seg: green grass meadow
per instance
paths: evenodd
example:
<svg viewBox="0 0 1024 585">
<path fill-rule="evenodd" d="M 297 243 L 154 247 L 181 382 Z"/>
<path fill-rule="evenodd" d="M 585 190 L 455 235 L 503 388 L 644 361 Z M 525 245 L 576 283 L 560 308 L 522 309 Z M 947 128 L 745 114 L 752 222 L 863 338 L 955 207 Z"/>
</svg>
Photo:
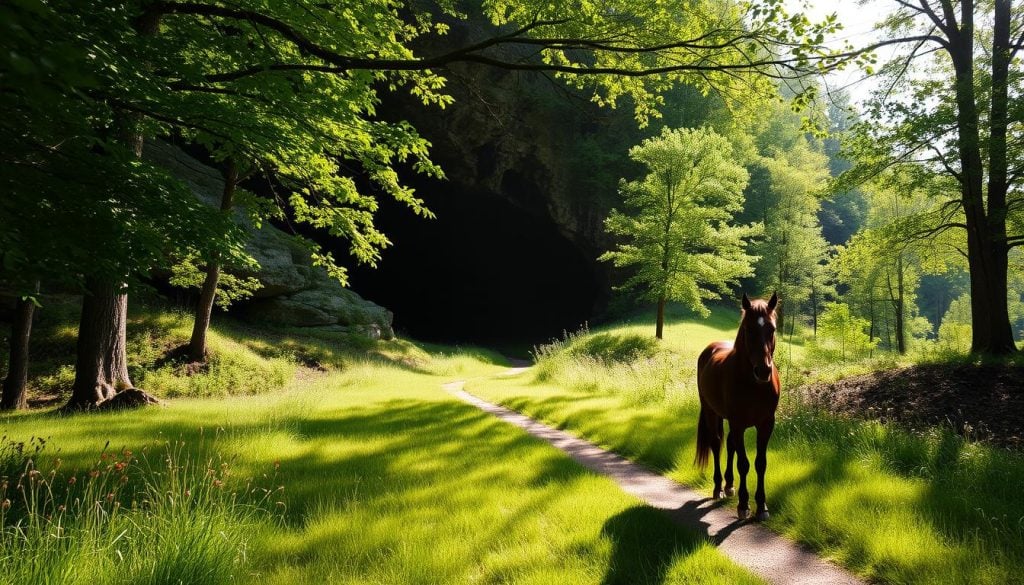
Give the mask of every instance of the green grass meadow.
<svg viewBox="0 0 1024 585">
<path fill-rule="evenodd" d="M 768 526 L 805 544 L 869 580 L 891 583 L 1024 583 L 1024 458 L 1021 454 L 966 441 L 947 428 L 917 435 L 881 424 L 840 418 L 810 410 L 785 396 L 768 454 L 767 495 L 771 515 Z M 693 468 L 698 401 L 695 382 L 695 364 L 698 353 L 712 340 L 734 338 L 739 311 L 717 309 L 708 321 L 677 314 L 667 323 L 664 343 L 653 343 L 653 321 L 648 318 L 578 334 L 538 350 L 538 366 L 515 377 L 489 377 L 469 381 L 467 391 L 525 413 L 614 450 L 686 484 L 710 490 L 710 469 L 702 473 Z M 867 371 L 893 362 L 890 356 L 871 362 L 821 366 L 807 362 L 802 346 L 781 342 L 777 350 L 786 393 L 798 382 Z M 748 453 L 753 453 L 754 431 L 747 432 Z"/>
<path fill-rule="evenodd" d="M 136 384 L 170 399 L 168 406 L 130 412 L 59 415 L 50 408 L 1 417 L 5 448 L 0 454 L 4 504 L 0 513 L 0 583 L 393 583 L 607 583 L 760 583 L 758 579 L 730 562 L 701 536 L 681 529 L 607 480 L 583 469 L 553 448 L 453 398 L 440 388 L 445 381 L 491 377 L 507 367 L 497 354 L 470 349 L 455 351 L 405 342 L 361 343 L 328 335 L 306 338 L 289 331 L 254 333 L 240 325 L 218 324 L 211 337 L 215 366 L 187 377 L 172 365 L 154 366 L 161 353 L 186 339 L 188 322 L 185 316 L 155 312 L 132 320 L 129 333 Z M 41 352 L 36 366 L 61 374 L 64 328 L 45 322 L 39 330 Z M 49 380 L 33 394 L 57 393 L 62 384 Z"/>
</svg>

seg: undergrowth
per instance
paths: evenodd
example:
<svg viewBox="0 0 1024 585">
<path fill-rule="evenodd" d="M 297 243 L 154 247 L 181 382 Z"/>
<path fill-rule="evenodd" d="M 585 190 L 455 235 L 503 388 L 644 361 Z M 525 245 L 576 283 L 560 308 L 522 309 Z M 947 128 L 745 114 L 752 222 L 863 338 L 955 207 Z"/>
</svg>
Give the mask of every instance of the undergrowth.
<svg viewBox="0 0 1024 585">
<path fill-rule="evenodd" d="M 27 442 L 12 442 L 5 439 L 0 444 L 0 563 L 4 568 L 0 583 L 68 584 L 83 583 L 168 584 L 194 583 L 215 584 L 236 582 L 246 567 L 249 530 L 284 507 L 280 487 L 259 485 L 233 476 L 231 462 L 214 454 L 202 459 L 183 450 L 184 442 L 169 442 L 136 454 L 129 450 L 102 453 L 92 467 L 83 471 L 62 469 L 61 459 L 45 457 L 45 441 L 36 437 Z"/>
</svg>

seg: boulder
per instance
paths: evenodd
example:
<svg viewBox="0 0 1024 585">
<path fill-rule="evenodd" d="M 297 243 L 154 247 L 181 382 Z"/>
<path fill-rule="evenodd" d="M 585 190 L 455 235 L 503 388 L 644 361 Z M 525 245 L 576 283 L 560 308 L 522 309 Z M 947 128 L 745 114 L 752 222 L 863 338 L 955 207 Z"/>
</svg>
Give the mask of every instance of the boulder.
<svg viewBox="0 0 1024 585">
<path fill-rule="evenodd" d="M 243 307 L 242 313 L 250 320 L 294 327 L 312 327 L 359 334 L 375 339 L 391 339 L 395 336 L 392 328 L 393 314 L 383 307 L 364 299 L 329 276 L 325 269 L 313 266 L 309 250 L 293 237 L 268 223 L 256 228 L 241 210 L 236 210 L 236 221 L 247 228 L 252 235 L 245 249 L 258 263 L 260 268 L 256 273 L 235 272 L 240 275 L 255 277 L 261 286 Z M 166 168 L 189 187 L 198 199 L 212 206 L 219 206 L 223 182 L 219 172 L 195 159 L 176 146 L 160 141 L 154 141 L 146 145 L 145 154 L 147 159 Z"/>
</svg>

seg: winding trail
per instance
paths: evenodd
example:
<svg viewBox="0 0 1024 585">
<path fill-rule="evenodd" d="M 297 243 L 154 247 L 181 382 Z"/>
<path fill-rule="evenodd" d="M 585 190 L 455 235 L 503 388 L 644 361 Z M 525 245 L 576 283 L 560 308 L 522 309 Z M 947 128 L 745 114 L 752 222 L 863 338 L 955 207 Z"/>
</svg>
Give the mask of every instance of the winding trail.
<svg viewBox="0 0 1024 585">
<path fill-rule="evenodd" d="M 442 386 L 445 390 L 464 401 L 551 444 L 588 469 L 612 479 L 626 492 L 661 510 L 678 524 L 705 533 L 712 542 L 733 561 L 774 584 L 799 585 L 864 585 L 863 581 L 839 567 L 820 558 L 812 552 L 756 523 L 738 521 L 732 506 L 722 505 L 732 500 L 716 501 L 614 453 L 565 432 L 553 428 L 515 411 L 488 402 L 465 391 L 463 381 L 454 381 Z M 516 375 L 528 368 L 515 368 L 502 375 Z"/>
</svg>

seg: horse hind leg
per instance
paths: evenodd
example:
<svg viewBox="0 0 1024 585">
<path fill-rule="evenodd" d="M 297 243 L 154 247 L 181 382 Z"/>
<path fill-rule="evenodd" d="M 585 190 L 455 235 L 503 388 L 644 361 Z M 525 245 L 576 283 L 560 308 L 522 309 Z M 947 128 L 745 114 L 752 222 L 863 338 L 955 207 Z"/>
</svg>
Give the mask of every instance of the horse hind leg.
<svg viewBox="0 0 1024 585">
<path fill-rule="evenodd" d="M 724 476 L 725 483 L 724 490 L 725 497 L 731 497 L 735 495 L 734 482 L 733 465 L 736 449 L 731 431 L 726 439 L 726 464 Z"/>
<path fill-rule="evenodd" d="M 724 427 L 722 418 L 708 410 L 708 421 L 709 427 L 712 432 L 711 437 L 711 450 L 713 455 L 714 467 L 714 485 L 713 498 L 718 499 L 722 497 L 722 482 L 723 478 L 721 470 L 720 460 L 721 448 Z"/>
</svg>

